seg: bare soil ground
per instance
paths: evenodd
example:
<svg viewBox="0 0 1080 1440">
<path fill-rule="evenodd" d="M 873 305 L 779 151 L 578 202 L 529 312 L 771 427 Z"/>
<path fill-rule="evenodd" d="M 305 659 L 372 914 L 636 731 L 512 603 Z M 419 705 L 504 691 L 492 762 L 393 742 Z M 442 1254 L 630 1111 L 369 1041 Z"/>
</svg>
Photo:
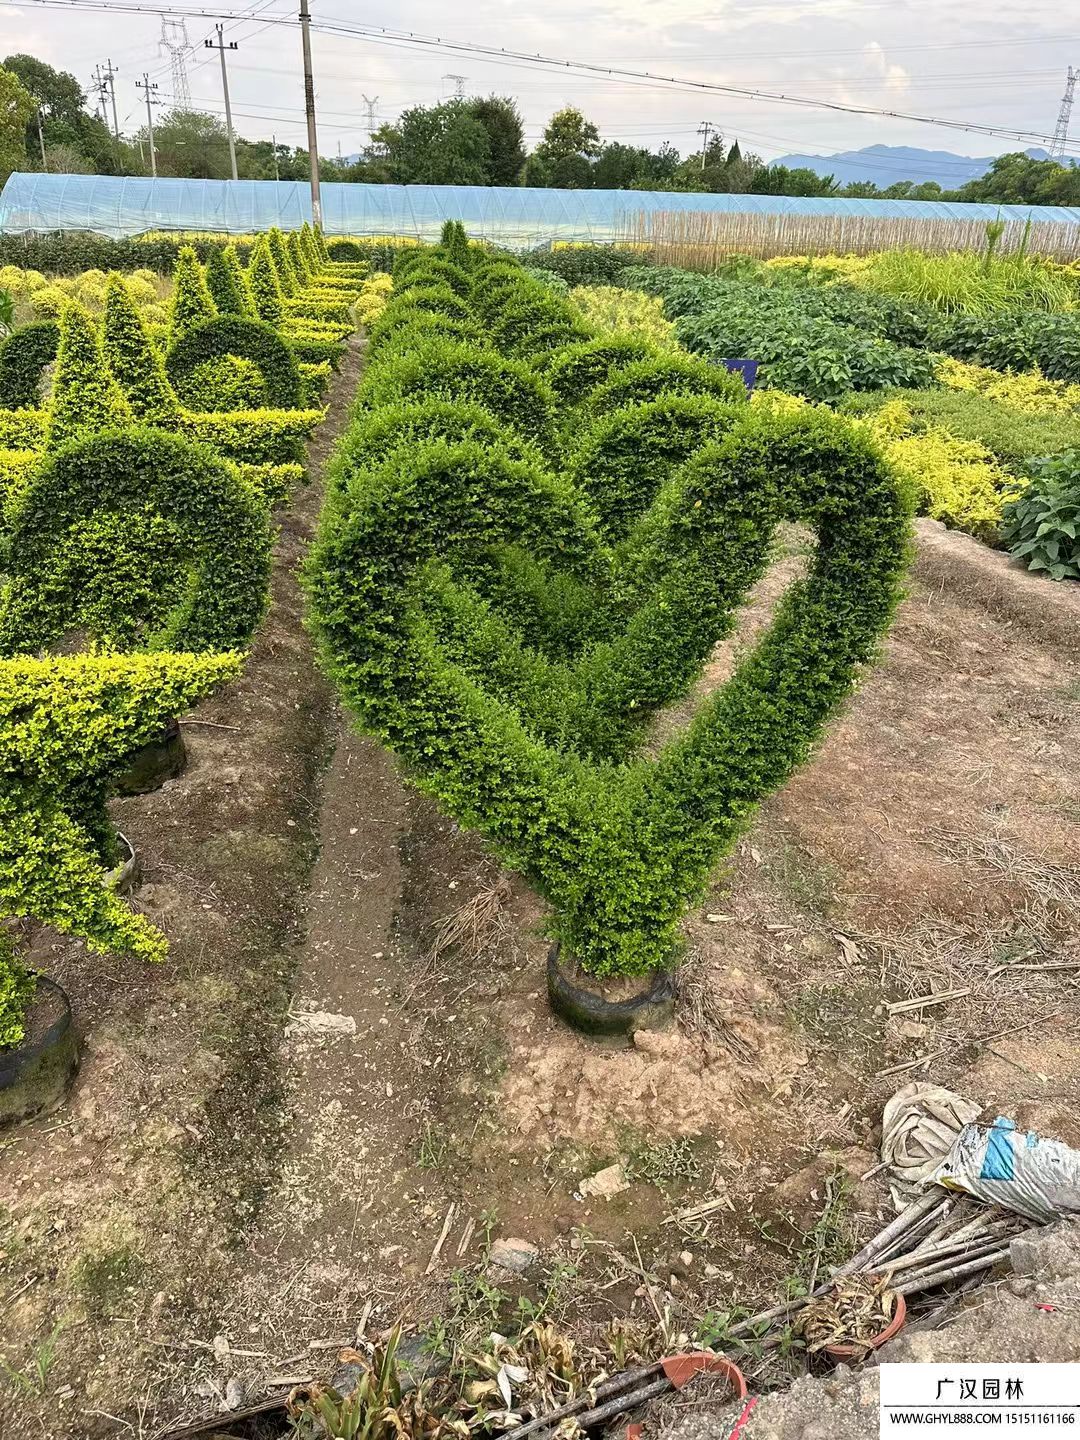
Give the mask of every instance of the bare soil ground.
<svg viewBox="0 0 1080 1440">
<path fill-rule="evenodd" d="M 314 490 L 289 513 L 273 612 L 243 682 L 197 715 L 240 731 L 191 726 L 194 765 L 158 795 L 124 803 L 122 817 L 151 863 L 141 901 L 170 927 L 174 957 L 155 975 L 55 943 L 47 964 L 72 991 L 87 1034 L 87 1059 L 70 1109 L 6 1137 L 0 1160 L 0 1353 L 27 1378 L 10 1386 L 1 1436 L 140 1435 L 333 1368 L 337 1348 L 398 1319 L 436 1331 L 503 1320 L 518 1298 L 584 1325 L 616 1314 L 721 1328 L 732 1304 L 771 1300 L 787 1281 L 879 1221 L 889 1201 L 882 1181 L 859 1178 L 875 1164 L 881 1102 L 907 1080 L 926 1076 L 1079 1144 L 1080 692 L 1047 636 L 947 585 L 914 579 L 884 653 L 809 766 L 768 802 L 687 927 L 678 1026 L 622 1045 L 597 1045 L 558 1025 L 546 1008 L 542 907 L 520 881 L 504 876 L 482 847 L 401 782 L 390 757 L 349 733 L 314 670 L 290 571 L 312 521 Z M 535 1242 L 541 1257 L 524 1281 L 485 1268 L 489 1240 L 502 1235 Z M 582 1194 L 581 1180 L 619 1162 L 627 1186 L 608 1200 Z M 952 990 L 968 992 L 947 1003 L 891 1017 L 887 1003 Z M 747 621 L 761 624 L 787 571 L 772 572 Z M 732 660 L 723 652 L 701 683 L 718 684 Z M 703 1219 L 679 1218 L 704 1201 L 723 1202 Z M 850 1198 L 837 1204 L 836 1171 L 850 1175 Z M 32 1368 L 53 1336 L 43 1380 Z"/>
</svg>

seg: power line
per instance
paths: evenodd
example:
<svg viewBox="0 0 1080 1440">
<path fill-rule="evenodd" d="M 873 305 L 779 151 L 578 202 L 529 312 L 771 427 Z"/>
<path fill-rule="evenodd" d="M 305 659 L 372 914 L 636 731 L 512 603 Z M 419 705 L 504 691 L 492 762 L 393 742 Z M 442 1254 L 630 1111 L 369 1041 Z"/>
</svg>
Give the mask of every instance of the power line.
<svg viewBox="0 0 1080 1440">
<path fill-rule="evenodd" d="M 738 96 L 742 98 L 853 115 L 894 119 L 941 128 L 1048 144 L 1054 138 L 1043 132 L 853 104 L 744 86 L 737 86 L 584 61 L 564 59 L 500 47 L 482 45 L 378 27 L 369 27 L 328 20 L 311 22 L 309 14 L 302 22 L 304 29 L 355 37 L 395 47 L 468 54 L 490 63 L 538 68 L 547 73 L 579 72 L 607 80 L 641 81 L 670 88 Z M 150 5 L 121 4 L 114 0 L 22 0 L 46 8 L 101 10 L 117 13 L 151 13 Z M 207 17 L 238 22 L 253 18 L 207 9 L 176 9 L 154 5 L 152 13 Z M 267 17 L 261 24 L 295 24 L 291 17 Z M 1062 152 L 1073 149 L 1067 143 Z"/>
</svg>

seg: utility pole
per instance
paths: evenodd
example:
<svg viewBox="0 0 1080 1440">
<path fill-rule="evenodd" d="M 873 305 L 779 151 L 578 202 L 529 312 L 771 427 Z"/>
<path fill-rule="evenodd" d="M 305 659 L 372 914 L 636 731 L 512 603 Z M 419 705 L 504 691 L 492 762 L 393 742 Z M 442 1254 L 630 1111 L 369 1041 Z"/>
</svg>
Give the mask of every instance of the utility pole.
<svg viewBox="0 0 1080 1440">
<path fill-rule="evenodd" d="M 40 105 L 37 108 L 37 124 L 42 166 L 43 172 L 48 170 L 45 141 L 43 130 L 42 109 Z"/>
<path fill-rule="evenodd" d="M 1066 86 L 1061 102 L 1053 139 L 1048 154 L 1051 159 L 1064 159 L 1077 80 L 1080 76 L 1080 72 L 1069 66 L 1067 71 Z"/>
<path fill-rule="evenodd" d="M 237 51 L 238 43 L 234 41 L 226 43 L 223 39 L 223 26 L 219 22 L 215 27 L 218 39 L 216 43 L 208 38 L 204 42 L 205 48 L 219 49 L 224 98 L 226 121 L 228 136 L 232 179 L 236 181 L 238 177 L 233 127 L 225 56 L 226 50 Z"/>
<path fill-rule="evenodd" d="M 309 0 L 300 0 L 300 18 L 302 35 L 305 99 L 310 170 L 311 208 L 314 225 L 321 228 L 322 218 L 317 131 L 310 37 L 310 21 Z"/>
<path fill-rule="evenodd" d="M 275 174 L 275 181 L 280 181 L 279 159 L 275 133 L 272 137 L 272 145 Z"/>
<path fill-rule="evenodd" d="M 119 71 L 112 66 L 111 58 L 106 63 L 104 74 L 105 78 L 102 85 L 107 85 L 111 103 L 115 152 L 118 172 L 122 173 L 123 168 L 120 150 L 120 137 L 117 113 L 115 86 L 115 76 Z"/>
<path fill-rule="evenodd" d="M 152 176 L 157 179 L 156 154 L 152 116 L 151 99 L 152 93 L 158 90 L 158 85 L 149 81 L 148 73 L 144 72 L 143 82 L 136 81 L 136 87 L 144 90 L 146 103 L 147 119 Z"/>
<path fill-rule="evenodd" d="M 704 171 L 706 166 L 706 159 L 710 134 L 713 129 L 711 122 L 705 121 L 698 127 L 697 133 L 703 136 L 703 142 L 701 160 L 701 170 Z"/>
</svg>

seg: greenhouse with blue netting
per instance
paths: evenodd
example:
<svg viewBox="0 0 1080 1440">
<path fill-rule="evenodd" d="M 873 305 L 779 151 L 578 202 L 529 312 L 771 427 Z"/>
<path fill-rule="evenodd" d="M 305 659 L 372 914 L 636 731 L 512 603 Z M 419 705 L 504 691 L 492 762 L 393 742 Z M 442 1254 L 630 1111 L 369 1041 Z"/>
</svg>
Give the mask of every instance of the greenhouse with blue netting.
<svg viewBox="0 0 1080 1440">
<path fill-rule="evenodd" d="M 587 189 L 328 183 L 320 190 L 325 233 L 361 237 L 395 236 L 435 241 L 446 219 L 461 220 L 470 236 L 521 249 L 551 243 L 651 243 L 660 235 L 698 244 L 704 236 L 738 250 L 800 253 L 808 249 L 855 250 L 914 243 L 932 248 L 968 248 L 982 244 L 988 222 L 1005 221 L 1004 250 L 1024 244 L 1064 259 L 1080 254 L 1080 226 L 1075 208 L 893 199 L 861 199 Z M 115 238 L 160 231 L 208 231 L 243 235 L 274 225 L 291 230 L 313 217 L 307 183 L 14 173 L 0 194 L 0 233 L 16 235 L 75 230 Z"/>
</svg>

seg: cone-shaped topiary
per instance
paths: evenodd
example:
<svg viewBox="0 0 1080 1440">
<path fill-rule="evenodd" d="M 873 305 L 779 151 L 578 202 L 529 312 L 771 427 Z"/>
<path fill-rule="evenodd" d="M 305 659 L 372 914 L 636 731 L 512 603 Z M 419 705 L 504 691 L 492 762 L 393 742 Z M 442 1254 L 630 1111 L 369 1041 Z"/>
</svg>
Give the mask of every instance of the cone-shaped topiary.
<svg viewBox="0 0 1080 1440">
<path fill-rule="evenodd" d="M 209 256 L 206 267 L 207 284 L 219 316 L 233 316 L 239 318 L 251 318 L 247 308 L 248 304 L 238 281 L 237 274 L 229 264 L 223 249 L 214 249 Z"/>
<path fill-rule="evenodd" d="M 319 250 L 315 237 L 309 222 L 305 221 L 300 230 L 300 242 L 308 259 L 312 274 L 318 274 L 324 267 L 324 262 Z"/>
<path fill-rule="evenodd" d="M 181 406 L 166 376 L 161 358 L 147 335 L 137 308 L 132 301 L 124 279 L 114 272 L 108 278 L 103 322 L 104 355 L 111 374 L 123 392 L 136 419 L 167 428 L 179 418 Z"/>
<path fill-rule="evenodd" d="M 286 238 L 286 243 L 290 260 L 301 287 L 306 286 L 311 283 L 314 273 L 302 246 L 300 234 L 295 231 L 291 231 Z"/>
<path fill-rule="evenodd" d="M 77 304 L 70 303 L 60 320 L 60 339 L 51 397 L 47 448 L 54 450 L 67 443 L 133 423 L 131 411 L 105 363 L 100 336 L 89 316 Z"/>
<path fill-rule="evenodd" d="M 282 294 L 286 298 L 294 298 L 300 287 L 300 283 L 292 265 L 284 237 L 278 227 L 272 227 L 268 232 L 266 237 L 274 262 Z"/>
<path fill-rule="evenodd" d="M 318 254 L 324 265 L 329 265 L 330 258 L 324 233 L 320 224 L 313 227 L 313 236 Z"/>
<path fill-rule="evenodd" d="M 216 316 L 217 311 L 207 283 L 203 268 L 193 247 L 184 245 L 180 250 L 174 270 L 174 288 L 170 307 L 169 328 L 170 341 L 174 342 L 196 326 Z"/>
<path fill-rule="evenodd" d="M 260 236 L 253 247 L 248 269 L 248 277 L 258 318 L 276 327 L 280 327 L 283 315 L 282 293 L 272 253 L 264 236 Z"/>
<path fill-rule="evenodd" d="M 115 859 L 115 834 L 105 808 L 110 776 L 121 770 L 133 751 L 159 734 L 165 724 L 240 672 L 242 657 L 236 654 L 122 655 L 0 659 L 0 916 L 30 917 L 85 940 L 91 950 L 132 952 L 147 959 L 162 959 L 168 947 L 165 938 L 144 916 L 135 913 L 103 880 L 103 870 Z M 13 1018 L 8 995 L 8 1026 Z"/>
<path fill-rule="evenodd" d="M 235 286 L 241 296 L 244 308 L 242 318 L 259 319 L 250 284 L 248 272 L 242 262 L 235 245 L 227 245 L 221 252 L 222 258 L 232 274 Z"/>
</svg>

